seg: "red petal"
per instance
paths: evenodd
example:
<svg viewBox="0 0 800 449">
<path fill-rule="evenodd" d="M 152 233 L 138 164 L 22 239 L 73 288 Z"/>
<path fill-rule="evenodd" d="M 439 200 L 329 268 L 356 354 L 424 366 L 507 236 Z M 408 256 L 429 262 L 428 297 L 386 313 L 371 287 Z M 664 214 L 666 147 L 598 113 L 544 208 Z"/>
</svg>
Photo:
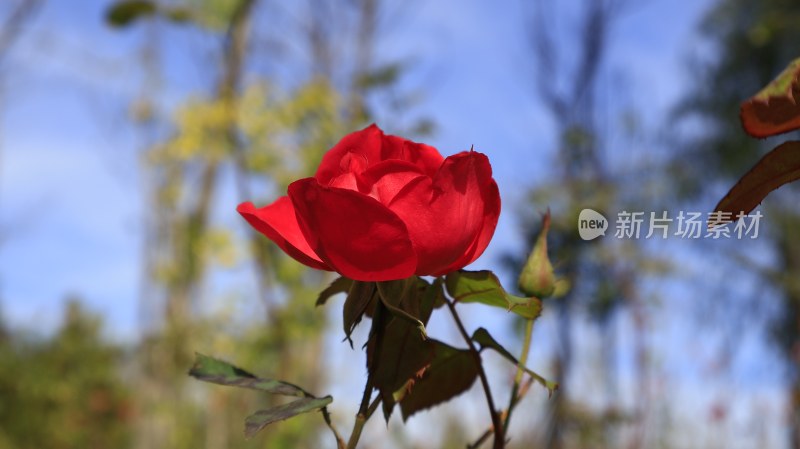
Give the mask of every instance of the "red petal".
<svg viewBox="0 0 800 449">
<path fill-rule="evenodd" d="M 272 204 L 259 209 L 250 202 L 241 203 L 236 210 L 258 231 L 266 236 L 278 245 L 283 251 L 296 260 L 310 267 L 323 270 L 331 270 L 313 251 L 300 230 L 292 202 L 286 195 L 279 198 Z"/>
<path fill-rule="evenodd" d="M 359 155 L 366 159 L 366 164 L 352 164 L 364 168 L 368 164 L 380 161 L 383 132 L 374 124 L 362 130 L 351 133 L 340 140 L 335 146 L 325 153 L 314 177 L 318 180 L 320 184 L 327 185 L 335 178 L 351 167 L 351 163 L 357 159 L 354 155 Z M 345 171 L 341 166 L 345 164 Z M 354 154 L 348 156 L 349 152 Z"/>
<path fill-rule="evenodd" d="M 389 205 L 399 191 L 400 191 L 414 179 L 421 176 L 425 176 L 423 171 L 417 166 L 410 162 L 398 160 L 387 160 L 373 166 L 363 173 L 362 178 L 365 184 L 369 189 L 369 194 L 385 205 Z"/>
<path fill-rule="evenodd" d="M 391 135 L 385 135 L 383 143 L 383 151 L 382 155 L 384 160 L 391 159 L 397 159 L 410 162 L 420 168 L 422 172 L 431 177 L 435 176 L 445 159 L 434 147 L 424 144 L 415 142 L 399 137 Z"/>
<path fill-rule="evenodd" d="M 445 274 L 460 269 L 476 260 L 485 250 L 492 238 L 496 228 L 500 213 L 501 203 L 498 186 L 493 179 L 487 188 L 483 190 L 484 212 L 483 216 L 484 220 L 481 231 L 477 236 L 472 245 L 461 258 L 457 260 L 452 264 L 434 275 Z"/>
<path fill-rule="evenodd" d="M 373 124 L 362 130 L 354 132 L 346 136 L 325 154 L 317 171 L 315 177 L 320 184 L 327 185 L 335 178 L 343 173 L 352 172 L 358 174 L 365 169 L 384 161 L 396 159 L 409 162 L 419 167 L 420 171 L 432 177 L 438 170 L 444 159 L 434 147 L 391 135 L 385 135 L 382 130 Z"/>
<path fill-rule="evenodd" d="M 288 191 L 297 212 L 299 224 L 310 245 L 321 258 L 343 276 L 360 281 L 378 281 L 402 279 L 413 275 L 417 265 L 417 258 L 410 240 L 406 226 L 398 216 L 373 198 L 355 191 L 321 185 L 314 177 L 296 181 L 289 186 Z"/>
<path fill-rule="evenodd" d="M 402 218 L 406 224 L 419 260 L 416 275 L 440 275 L 461 268 L 479 257 L 486 248 L 495 230 L 500 209 L 500 198 L 496 183 L 492 178 L 491 167 L 485 155 L 473 151 L 461 153 L 448 157 L 433 180 L 427 177 L 421 177 L 413 180 L 396 195 L 389 208 Z"/>
</svg>

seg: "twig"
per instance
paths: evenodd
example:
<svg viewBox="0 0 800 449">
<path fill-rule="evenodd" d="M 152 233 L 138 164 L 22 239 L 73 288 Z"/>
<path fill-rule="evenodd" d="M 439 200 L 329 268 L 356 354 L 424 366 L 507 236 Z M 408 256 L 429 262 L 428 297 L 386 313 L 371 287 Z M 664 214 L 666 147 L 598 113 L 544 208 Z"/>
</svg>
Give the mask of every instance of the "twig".
<svg viewBox="0 0 800 449">
<path fill-rule="evenodd" d="M 472 353 L 478 368 L 478 372 L 490 412 L 493 429 L 495 430 L 493 448 L 496 449 L 503 449 L 504 445 L 502 426 L 503 424 L 495 407 L 494 402 L 485 372 L 481 361 L 480 354 L 476 348 L 472 340 L 467 333 L 453 303 L 449 298 L 444 298 L 459 330 L 471 353 Z"/>
<path fill-rule="evenodd" d="M 520 402 L 524 397 L 530 389 L 535 380 L 533 377 L 529 377 L 522 385 L 519 389 L 516 401 L 514 402 L 514 406 Z M 487 438 L 493 434 L 493 427 L 489 427 L 474 443 L 467 445 L 467 449 L 477 449 L 485 442 Z M 500 417 L 504 419 L 508 416 L 509 412 L 508 410 L 504 410 L 500 412 Z"/>
<path fill-rule="evenodd" d="M 504 433 L 504 439 L 508 432 L 509 424 L 512 413 L 519 398 L 517 398 L 519 389 L 523 376 L 530 348 L 532 337 L 532 333 L 534 320 L 528 319 L 526 321 L 526 325 L 522 351 L 520 355 L 516 373 L 511 393 L 509 399 L 509 403 L 503 425 Z"/>
<path fill-rule="evenodd" d="M 333 425 L 330 415 L 326 407 L 322 407 L 322 413 L 323 417 L 327 425 L 334 435 L 336 440 L 338 449 L 346 449 L 344 440 Z"/>
</svg>

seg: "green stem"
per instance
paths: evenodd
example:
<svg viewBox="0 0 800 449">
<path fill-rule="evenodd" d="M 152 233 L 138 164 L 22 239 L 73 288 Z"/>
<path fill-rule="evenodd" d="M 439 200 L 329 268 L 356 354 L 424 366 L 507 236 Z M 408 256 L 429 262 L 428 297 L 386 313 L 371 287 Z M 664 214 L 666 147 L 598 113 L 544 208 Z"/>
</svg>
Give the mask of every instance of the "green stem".
<svg viewBox="0 0 800 449">
<path fill-rule="evenodd" d="M 471 353 L 472 353 L 478 368 L 478 373 L 486 398 L 491 417 L 494 433 L 493 449 L 503 449 L 504 445 L 504 440 L 503 423 L 495 407 L 494 402 L 489 385 L 482 363 L 479 351 L 476 348 L 472 340 L 469 336 L 455 308 L 454 303 L 448 298 L 444 299 L 464 340 L 467 344 Z"/>
<path fill-rule="evenodd" d="M 530 319 L 526 321 L 526 325 L 522 351 L 520 355 L 515 377 L 503 426 L 504 432 L 504 438 L 507 433 L 511 416 L 514 409 L 518 401 L 519 401 L 518 394 L 521 382 L 524 374 L 531 343 L 534 320 Z"/>
<path fill-rule="evenodd" d="M 347 449 L 355 449 L 360 438 L 362 431 L 367 419 L 366 415 L 359 413 L 356 418 L 355 424 L 352 431 L 347 445 Z"/>
<path fill-rule="evenodd" d="M 375 339 L 374 351 L 370 365 L 368 368 L 368 376 L 358 413 L 347 445 L 347 449 L 354 449 L 356 448 L 364 426 L 366 422 L 372 414 L 380 401 L 380 395 L 370 405 L 370 400 L 374 386 L 373 381 L 374 365 L 379 356 L 383 331 L 383 316 L 385 307 L 382 301 L 376 297 L 376 304 L 371 326 L 370 337 Z"/>
</svg>

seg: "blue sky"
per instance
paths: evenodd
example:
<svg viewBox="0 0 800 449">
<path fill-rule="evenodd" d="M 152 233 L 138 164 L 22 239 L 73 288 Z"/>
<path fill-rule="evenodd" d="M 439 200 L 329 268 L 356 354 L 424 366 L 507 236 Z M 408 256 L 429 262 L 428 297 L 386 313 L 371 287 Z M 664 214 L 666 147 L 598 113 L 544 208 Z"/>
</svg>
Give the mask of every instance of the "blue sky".
<svg viewBox="0 0 800 449">
<path fill-rule="evenodd" d="M 128 59 L 137 42 L 136 34 L 110 32 L 102 22 L 103 1 L 49 1 L 21 45 L 14 50 L 5 83 L 0 140 L 0 221 L 5 239 L 0 249 L 0 297 L 3 314 L 12 326 L 48 330 L 57 325 L 64 297 L 74 293 L 107 318 L 109 335 L 127 341 L 138 336 L 136 302 L 140 280 L 141 214 L 144 201 L 137 149 L 139 141 L 126 122 L 124 103 L 136 94 L 139 73 Z M 552 166 L 555 139 L 550 118 L 537 100 L 532 79 L 534 70 L 525 41 L 524 2 L 510 2 L 498 9 L 497 2 L 446 0 L 414 3 L 416 8 L 404 14 L 402 25 L 392 24 L 393 35 L 383 43 L 382 56 L 412 58 L 416 65 L 407 82 L 428 90 L 418 111 L 436 120 L 437 132 L 428 142 L 447 155 L 473 146 L 490 156 L 503 199 L 504 208 L 493 245 L 473 267 L 496 268 L 498 256 L 520 245 L 519 225 L 515 219 L 525 188 L 554 178 L 547 169 Z M 660 133 L 666 112 L 687 88 L 686 57 L 697 48 L 695 26 L 712 1 L 636 1 L 620 21 L 612 37 L 609 70 L 614 86 L 608 93 L 613 103 L 629 105 L 642 113 L 644 130 Z M 178 68 L 167 74 L 165 95 L 169 104 L 205 87 L 196 67 L 183 67 L 189 55 L 169 54 L 171 64 Z M 688 390 L 674 393 L 693 401 L 707 379 L 699 368 L 667 359 L 661 363 L 690 379 Z M 690 344 L 693 339 L 686 326 L 666 321 L 654 338 L 653 345 Z M 639 147 L 619 149 L 619 158 L 645 158 L 661 150 L 646 141 Z M 241 226 L 232 202 L 226 224 Z M 759 371 L 744 377 L 774 380 L 776 375 Z M 771 407 L 776 402 L 774 388 L 764 392 Z M 190 40 L 194 37 L 178 33 L 174 38 Z M 753 342 L 752 353 L 763 347 Z"/>
<path fill-rule="evenodd" d="M 77 294 L 110 319 L 117 335 L 136 335 L 135 299 L 139 281 L 142 193 L 136 135 L 126 123 L 126 101 L 136 95 L 140 74 L 129 59 L 137 47 L 137 33 L 110 31 L 102 21 L 104 1 L 77 2 L 48 2 L 19 47 L 12 54 L 2 121 L 2 161 L 0 181 L 0 217 L 8 235 L 0 262 L 0 290 L 4 314 L 14 323 L 49 327 L 54 325 L 61 302 L 68 294 Z M 428 141 L 448 155 L 472 146 L 490 156 L 505 204 L 495 240 L 477 266 L 493 266 L 499 254 L 519 245 L 519 230 L 514 215 L 519 210 L 521 193 L 528 186 L 552 179 L 547 170 L 552 163 L 555 139 L 549 117 L 539 104 L 533 85 L 534 70 L 525 41 L 524 2 L 509 2 L 509 8 L 497 8 L 488 2 L 419 2 L 419 8 L 404 12 L 405 26 L 389 24 L 394 34 L 383 42 L 382 56 L 412 59 L 416 64 L 407 82 L 428 90 L 418 112 L 436 119 L 437 133 Z M 628 89 L 619 96 L 641 108 L 651 127 L 675 100 L 685 81 L 683 61 L 692 42 L 695 23 L 709 2 L 684 2 L 680 9 L 667 1 L 649 1 L 633 7 L 623 16 L 613 37 L 609 66 L 612 73 L 623 72 Z M 182 97 L 205 87 L 183 54 L 169 54 L 170 63 L 175 69 L 167 72 L 164 95 L 177 103 Z M 652 148 L 631 148 L 629 153 L 647 154 Z M 183 33 L 173 38 L 192 40 Z"/>
</svg>

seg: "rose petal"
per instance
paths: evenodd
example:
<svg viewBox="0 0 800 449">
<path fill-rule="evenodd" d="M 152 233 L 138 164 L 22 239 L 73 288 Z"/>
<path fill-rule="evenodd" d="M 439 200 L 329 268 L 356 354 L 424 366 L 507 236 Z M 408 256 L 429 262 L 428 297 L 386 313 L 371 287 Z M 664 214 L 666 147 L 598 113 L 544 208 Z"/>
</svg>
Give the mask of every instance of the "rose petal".
<svg viewBox="0 0 800 449">
<path fill-rule="evenodd" d="M 306 240 L 298 224 L 294 208 L 289 197 L 284 196 L 267 206 L 258 209 L 250 202 L 241 203 L 236 209 L 248 222 L 253 227 L 278 245 L 283 251 L 296 260 L 312 268 L 333 271 L 313 251 Z"/>
<path fill-rule="evenodd" d="M 500 207 L 500 199 L 496 184 L 492 177 L 490 164 L 486 156 L 470 150 L 448 157 L 434 178 L 420 177 L 409 182 L 394 198 L 389 207 L 405 222 L 419 260 L 416 275 L 440 275 L 461 268 L 478 257 L 485 249 L 495 230 Z"/>
<path fill-rule="evenodd" d="M 501 203 L 498 186 L 493 179 L 489 186 L 483 190 L 484 214 L 483 213 L 484 221 L 480 231 L 473 243 L 460 259 L 457 260 L 449 266 L 434 275 L 445 274 L 460 269 L 476 260 L 485 250 L 493 236 L 498 222 L 501 207 Z"/>
<path fill-rule="evenodd" d="M 391 135 L 385 135 L 383 142 L 383 150 L 382 155 L 384 160 L 391 159 L 398 159 L 410 162 L 420 168 L 426 174 L 431 177 L 435 176 L 445 159 L 434 147 L 424 144 L 415 142 L 399 137 Z"/>
<path fill-rule="evenodd" d="M 433 177 L 445 159 L 434 147 L 391 135 L 386 135 L 374 123 L 366 128 L 347 135 L 325 154 L 314 177 L 323 185 L 329 185 L 331 180 L 344 173 L 352 172 L 358 175 L 364 170 L 381 162 L 395 159 L 409 162 L 420 168 L 421 172 Z"/>
<path fill-rule="evenodd" d="M 424 172 L 417 166 L 410 162 L 399 160 L 387 160 L 375 165 L 371 167 L 363 173 L 362 178 L 363 182 L 369 189 L 369 194 L 386 206 L 393 200 L 397 193 L 401 190 L 414 179 L 421 176 L 425 176 Z"/>
<path fill-rule="evenodd" d="M 330 181 L 346 171 L 352 166 L 365 168 L 369 164 L 380 161 L 383 133 L 375 124 L 364 129 L 347 135 L 325 154 L 314 176 L 320 184 L 328 185 Z M 365 164 L 355 162 L 361 158 L 365 160 Z M 362 157 L 357 159 L 356 155 Z"/>
<path fill-rule="evenodd" d="M 361 281 L 378 281 L 402 279 L 413 275 L 417 265 L 417 260 L 406 226 L 398 216 L 373 198 L 355 191 L 321 185 L 314 177 L 294 181 L 288 188 L 289 196 L 294 204 L 300 226 L 310 245 L 323 261 L 345 277 Z"/>
</svg>

